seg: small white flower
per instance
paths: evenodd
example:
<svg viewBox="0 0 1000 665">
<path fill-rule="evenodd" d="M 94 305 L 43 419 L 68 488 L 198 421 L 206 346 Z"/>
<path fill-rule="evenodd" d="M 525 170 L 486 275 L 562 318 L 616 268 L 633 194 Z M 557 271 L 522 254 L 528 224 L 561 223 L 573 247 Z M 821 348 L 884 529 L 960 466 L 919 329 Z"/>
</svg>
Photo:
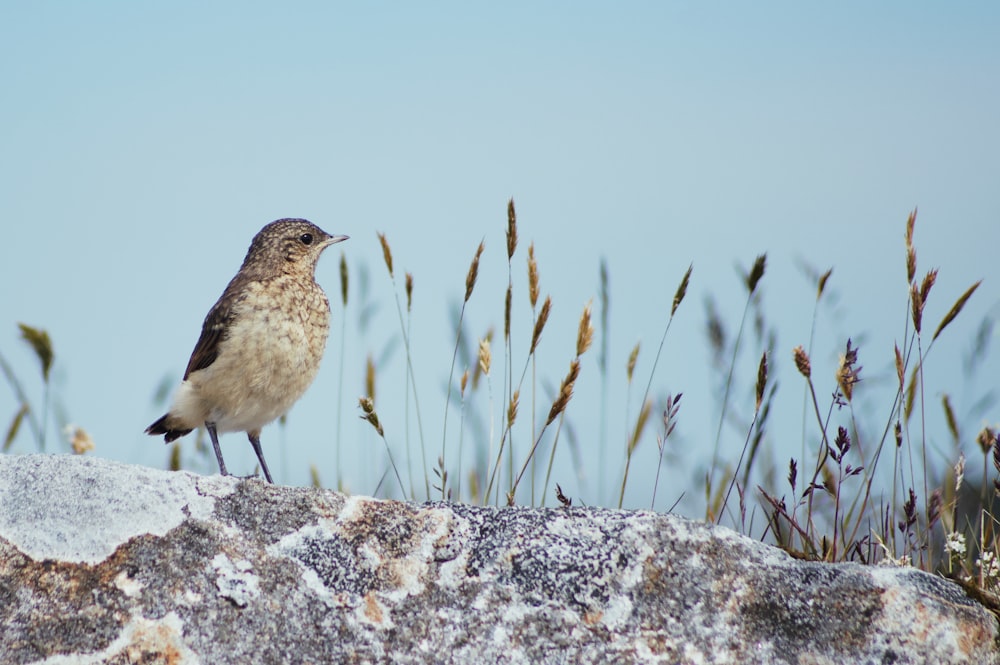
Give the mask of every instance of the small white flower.
<svg viewBox="0 0 1000 665">
<path fill-rule="evenodd" d="M 993 551 L 984 551 L 976 562 L 979 567 L 984 578 L 991 581 L 997 581 L 1000 577 L 1000 563 Z"/>
<path fill-rule="evenodd" d="M 964 558 L 966 551 L 966 545 L 965 536 L 957 532 L 951 532 L 947 537 L 944 546 L 945 552 L 951 556 L 957 558 Z"/>
</svg>

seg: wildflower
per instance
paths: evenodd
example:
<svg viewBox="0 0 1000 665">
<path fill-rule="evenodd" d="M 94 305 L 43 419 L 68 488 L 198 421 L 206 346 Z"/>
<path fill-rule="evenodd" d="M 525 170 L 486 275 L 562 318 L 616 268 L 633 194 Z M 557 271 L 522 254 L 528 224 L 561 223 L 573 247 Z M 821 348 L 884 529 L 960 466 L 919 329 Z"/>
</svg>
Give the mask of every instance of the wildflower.
<svg viewBox="0 0 1000 665">
<path fill-rule="evenodd" d="M 964 534 L 956 532 L 951 532 L 946 538 L 944 546 L 945 552 L 953 559 L 960 559 L 965 557 L 966 551 L 966 543 Z"/>
<path fill-rule="evenodd" d="M 991 585 L 995 585 L 1000 578 L 1000 563 L 993 551 L 984 551 L 975 563 L 980 569 L 983 581 Z"/>
<path fill-rule="evenodd" d="M 81 455 L 87 452 L 94 450 L 96 446 L 90 435 L 83 428 L 70 424 L 63 428 L 63 433 L 67 441 L 70 445 L 74 454 Z"/>
</svg>

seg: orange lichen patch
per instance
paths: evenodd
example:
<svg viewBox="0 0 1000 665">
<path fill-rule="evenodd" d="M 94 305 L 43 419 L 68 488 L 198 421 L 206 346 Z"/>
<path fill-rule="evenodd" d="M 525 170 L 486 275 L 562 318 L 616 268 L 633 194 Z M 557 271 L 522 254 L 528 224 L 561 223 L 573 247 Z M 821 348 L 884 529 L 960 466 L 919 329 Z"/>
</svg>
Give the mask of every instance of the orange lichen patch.
<svg viewBox="0 0 1000 665">
<path fill-rule="evenodd" d="M 375 592 L 369 592 L 365 597 L 365 608 L 364 613 L 367 618 L 374 623 L 381 624 L 383 621 L 383 611 L 381 606 L 376 597 Z"/>
<path fill-rule="evenodd" d="M 155 623 L 143 621 L 138 621 L 134 627 L 131 641 L 125 648 L 129 663 L 154 663 L 166 665 L 178 665 L 186 661 L 182 652 L 182 636 L 177 632 L 176 627 L 165 623 Z"/>
</svg>

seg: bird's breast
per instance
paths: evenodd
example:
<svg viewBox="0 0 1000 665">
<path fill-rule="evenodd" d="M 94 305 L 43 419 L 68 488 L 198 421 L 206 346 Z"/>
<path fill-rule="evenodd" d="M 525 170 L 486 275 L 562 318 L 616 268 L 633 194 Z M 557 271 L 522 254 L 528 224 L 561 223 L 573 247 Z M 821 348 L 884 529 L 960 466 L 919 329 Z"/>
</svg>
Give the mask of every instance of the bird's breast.
<svg viewBox="0 0 1000 665">
<path fill-rule="evenodd" d="M 286 413 L 305 391 L 316 376 L 328 337 L 330 312 L 328 300 L 316 282 L 305 283 L 289 278 L 280 278 L 272 281 L 250 283 L 235 305 L 228 331 L 220 344 L 218 357 L 213 364 L 189 377 L 201 404 L 207 408 L 206 418 L 216 422 L 220 431 L 236 431 L 258 429 Z"/>
</svg>

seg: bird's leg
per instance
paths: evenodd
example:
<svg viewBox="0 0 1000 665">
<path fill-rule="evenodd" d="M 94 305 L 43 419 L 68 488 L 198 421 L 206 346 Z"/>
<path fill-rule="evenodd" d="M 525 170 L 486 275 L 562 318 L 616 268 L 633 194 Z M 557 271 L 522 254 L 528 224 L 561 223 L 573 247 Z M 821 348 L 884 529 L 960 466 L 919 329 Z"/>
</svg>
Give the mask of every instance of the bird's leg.
<svg viewBox="0 0 1000 665">
<path fill-rule="evenodd" d="M 205 426 L 209 433 L 220 470 L 221 475 L 225 476 L 229 475 L 223 459 L 220 446 L 217 435 L 215 423 L 206 421 Z"/>
<path fill-rule="evenodd" d="M 249 440 L 260 463 L 265 477 L 269 483 L 273 484 L 272 478 L 264 458 L 259 438 L 259 431 L 252 431 L 247 432 Z"/>
</svg>

